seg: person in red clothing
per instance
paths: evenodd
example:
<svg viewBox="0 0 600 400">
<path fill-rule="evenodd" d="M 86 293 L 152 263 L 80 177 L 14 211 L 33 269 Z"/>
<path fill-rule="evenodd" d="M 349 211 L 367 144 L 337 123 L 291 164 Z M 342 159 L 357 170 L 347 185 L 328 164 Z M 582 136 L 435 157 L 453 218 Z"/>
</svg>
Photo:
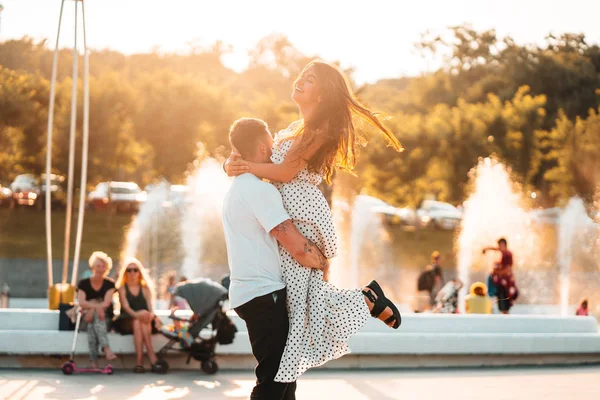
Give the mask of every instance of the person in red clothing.
<svg viewBox="0 0 600 400">
<path fill-rule="evenodd" d="M 576 312 L 576 315 L 579 316 L 587 316 L 589 315 L 588 304 L 588 300 L 589 299 L 585 298 L 581 300 L 579 307 Z"/>
<path fill-rule="evenodd" d="M 492 272 L 492 278 L 493 282 L 496 286 L 496 292 L 498 300 L 498 308 L 502 314 L 508 314 L 511 307 L 518 296 L 518 292 L 512 268 L 513 264 L 513 254 L 508 250 L 506 238 L 500 238 L 498 241 L 498 247 L 487 247 L 482 250 L 484 254 L 490 250 L 496 251 L 500 253 L 501 257 L 494 265 Z"/>
</svg>

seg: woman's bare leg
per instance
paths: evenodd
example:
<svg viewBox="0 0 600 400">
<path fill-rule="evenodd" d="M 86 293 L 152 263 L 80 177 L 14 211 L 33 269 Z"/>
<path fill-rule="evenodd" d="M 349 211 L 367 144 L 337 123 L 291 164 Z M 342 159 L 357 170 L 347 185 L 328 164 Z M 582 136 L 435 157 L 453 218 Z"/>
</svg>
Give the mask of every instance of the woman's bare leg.
<svg viewBox="0 0 600 400">
<path fill-rule="evenodd" d="M 143 365 L 143 329 L 141 324 L 139 320 L 135 319 L 131 322 L 133 322 L 133 330 L 134 342 L 136 354 L 136 365 Z"/>
<path fill-rule="evenodd" d="M 151 338 L 151 334 L 152 330 L 151 325 L 152 321 L 148 323 L 142 323 L 141 325 L 143 338 L 143 342 L 146 348 L 146 352 L 149 358 L 152 365 L 157 362 L 157 357 L 153 348 Z"/>
</svg>

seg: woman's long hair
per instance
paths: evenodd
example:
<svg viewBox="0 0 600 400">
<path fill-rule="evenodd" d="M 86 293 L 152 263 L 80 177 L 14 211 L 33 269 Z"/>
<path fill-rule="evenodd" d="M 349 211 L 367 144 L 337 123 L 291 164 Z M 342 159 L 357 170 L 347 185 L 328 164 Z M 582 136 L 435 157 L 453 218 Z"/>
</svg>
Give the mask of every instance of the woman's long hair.
<svg viewBox="0 0 600 400">
<path fill-rule="evenodd" d="M 154 300 L 155 296 L 155 292 L 154 283 L 148 274 L 142 263 L 136 258 L 131 257 L 125 259 L 125 261 L 120 269 L 118 277 L 116 283 L 117 290 L 127 284 L 128 276 L 126 272 L 127 268 L 131 265 L 135 265 L 139 269 L 140 273 L 140 285 L 149 289 L 151 295 L 151 299 Z"/>
<path fill-rule="evenodd" d="M 298 79 L 302 77 L 308 68 L 314 67 L 321 99 L 318 106 L 310 121 L 304 121 L 292 129 L 292 133 L 287 139 L 301 138 L 299 150 L 301 154 L 316 140 L 317 136 L 324 135 L 324 142 L 316 153 L 307 161 L 309 171 L 323 174 L 327 182 L 331 184 L 331 178 L 336 168 L 350 172 L 356 166 L 358 147 L 367 143 L 366 139 L 355 127 L 353 117 L 357 116 L 365 122 L 375 127 L 388 141 L 393 148 L 399 152 L 405 149 L 389 129 L 382 124 L 376 114 L 360 103 L 354 95 L 343 73 L 337 68 L 324 62 L 315 60 L 309 63 L 303 70 Z"/>
</svg>

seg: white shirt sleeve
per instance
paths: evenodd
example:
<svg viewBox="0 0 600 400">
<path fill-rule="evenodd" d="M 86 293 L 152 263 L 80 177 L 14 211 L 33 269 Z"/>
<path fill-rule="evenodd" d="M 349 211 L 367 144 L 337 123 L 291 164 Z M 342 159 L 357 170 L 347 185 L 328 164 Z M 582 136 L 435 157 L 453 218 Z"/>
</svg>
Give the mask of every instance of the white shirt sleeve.
<svg viewBox="0 0 600 400">
<path fill-rule="evenodd" d="M 244 196 L 244 199 L 265 231 L 269 232 L 278 225 L 290 218 L 284 208 L 280 193 L 273 185 L 266 183 L 254 186 L 252 191 L 247 191 Z"/>
</svg>

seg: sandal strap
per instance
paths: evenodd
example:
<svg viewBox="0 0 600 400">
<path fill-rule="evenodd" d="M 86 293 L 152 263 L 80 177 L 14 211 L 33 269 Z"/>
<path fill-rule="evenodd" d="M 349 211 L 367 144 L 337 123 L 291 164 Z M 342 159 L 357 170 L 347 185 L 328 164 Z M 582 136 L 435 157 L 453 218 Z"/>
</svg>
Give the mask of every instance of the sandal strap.
<svg viewBox="0 0 600 400">
<path fill-rule="evenodd" d="M 368 300 L 372 302 L 372 303 L 376 303 L 377 299 L 373 294 L 372 292 L 367 290 L 363 290 L 362 293 L 364 296 L 368 298 Z"/>
<path fill-rule="evenodd" d="M 387 301 L 386 303 L 385 298 L 379 297 L 376 298 L 373 293 L 373 292 L 365 290 L 361 292 L 373 303 L 373 307 L 371 311 L 370 310 L 370 315 L 375 318 L 376 318 L 384 311 L 387 306 Z"/>
<path fill-rule="evenodd" d="M 391 316 L 384 321 L 385 324 L 388 325 L 393 322 L 396 321 L 396 317 L 397 316 L 393 315 Z"/>
<path fill-rule="evenodd" d="M 374 305 L 372 311 L 371 309 L 371 314 L 374 318 L 378 318 L 380 314 L 384 311 L 387 306 L 386 302 L 379 298 L 377 298 L 377 300 Z"/>
</svg>

